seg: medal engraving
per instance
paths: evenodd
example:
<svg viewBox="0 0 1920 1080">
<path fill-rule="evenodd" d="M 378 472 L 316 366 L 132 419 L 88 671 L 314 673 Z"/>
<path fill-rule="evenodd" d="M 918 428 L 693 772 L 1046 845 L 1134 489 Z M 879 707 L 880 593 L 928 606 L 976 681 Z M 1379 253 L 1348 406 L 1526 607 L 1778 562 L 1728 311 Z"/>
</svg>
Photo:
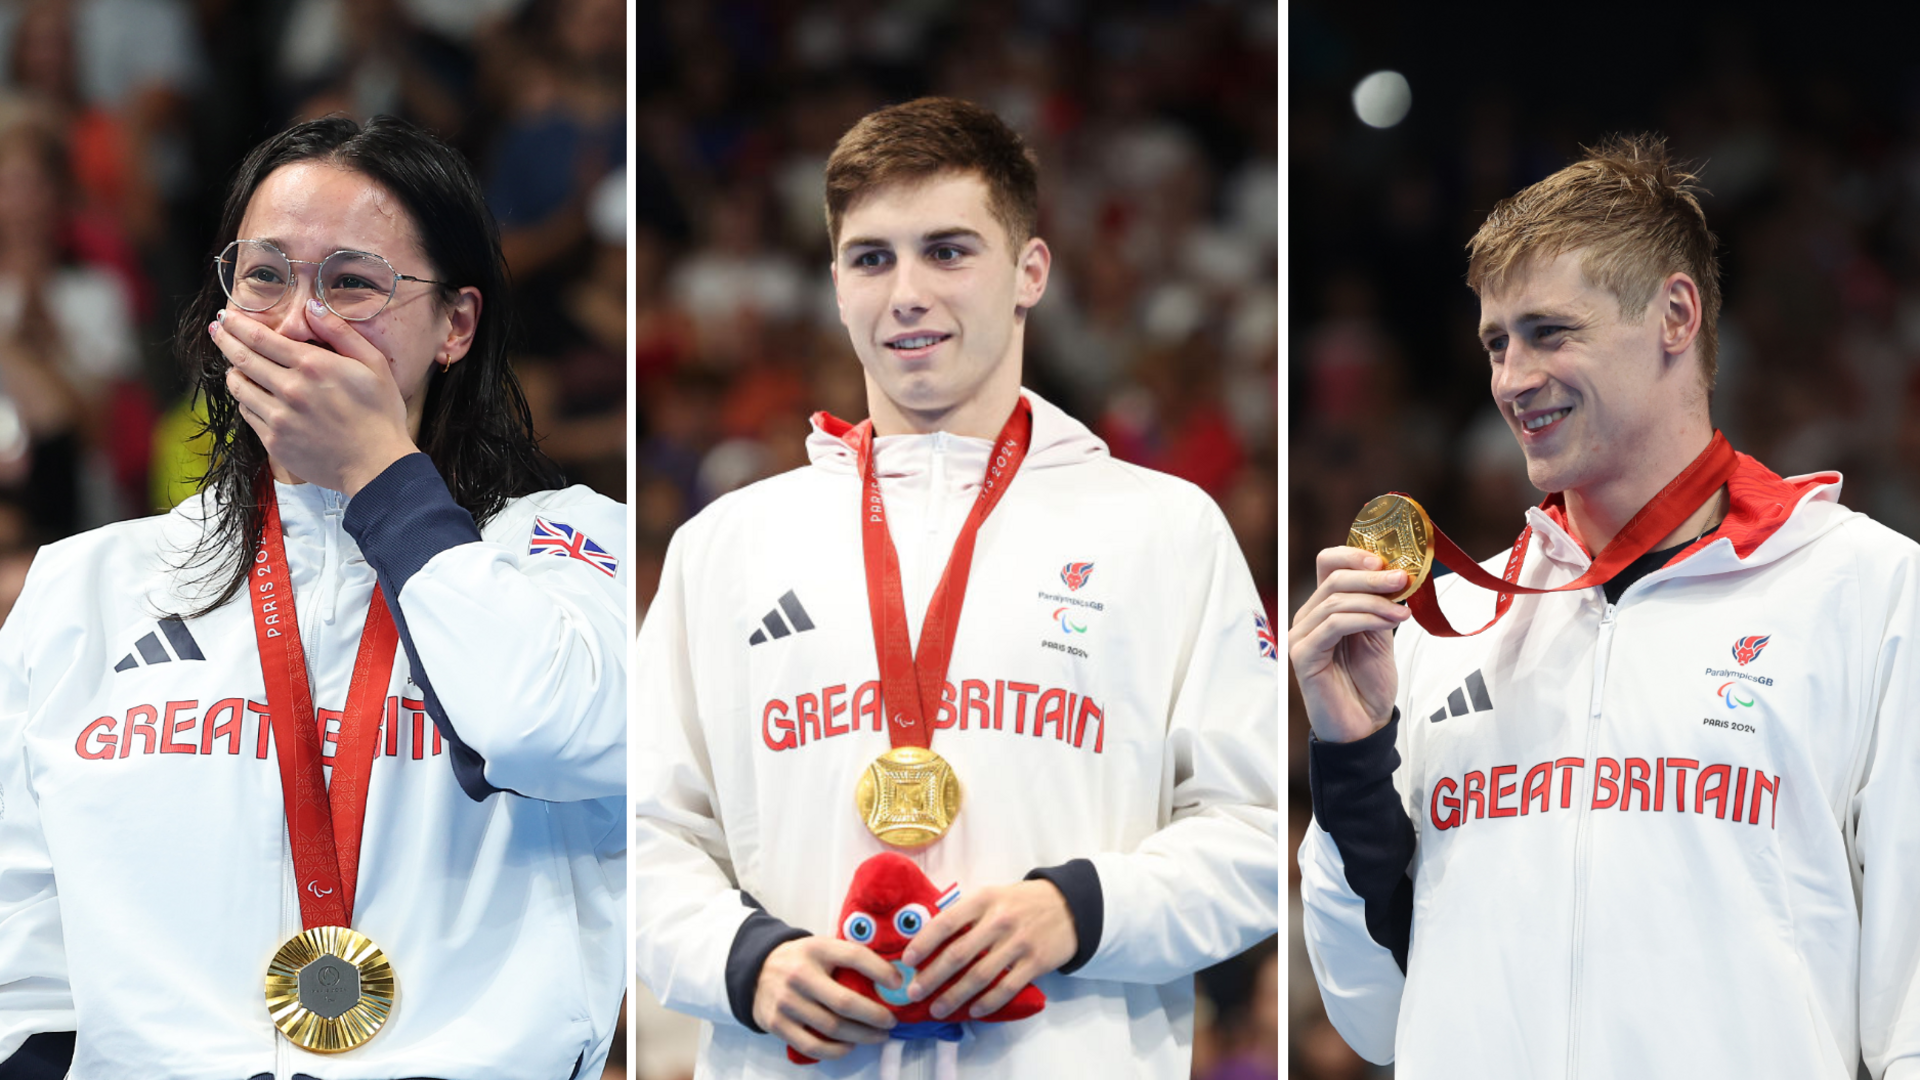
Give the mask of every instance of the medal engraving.
<svg viewBox="0 0 1920 1080">
<path fill-rule="evenodd" d="M 293 1043 L 315 1053 L 337 1053 L 355 1048 L 372 1037 L 386 1021 L 395 1005 L 398 987 L 392 967 L 382 951 L 367 937 L 347 927 L 323 926 L 302 932 L 283 944 L 270 962 L 265 981 L 265 999 L 274 1025 Z"/>
<path fill-rule="evenodd" d="M 897 847 L 916 848 L 931 843 L 946 832 L 958 811 L 960 798 L 959 783 L 947 761 L 929 749 L 903 745 L 889 750 L 866 768 L 856 786 L 856 808 L 870 831 L 883 842 Z"/>
<path fill-rule="evenodd" d="M 358 1003 L 360 996 L 360 981 L 358 968 L 331 954 L 324 955 L 301 968 L 298 977 L 299 1001 L 310 1011 L 327 1019 L 337 1019 Z"/>
<path fill-rule="evenodd" d="M 1432 526 L 1424 510 L 1413 499 L 1389 493 L 1366 503 L 1351 527 L 1345 545 L 1369 551 L 1380 556 L 1386 564 L 1384 569 L 1399 569 L 1408 573 L 1407 587 L 1392 598 L 1395 602 L 1405 600 L 1418 590 L 1430 573 L 1434 551 Z"/>
</svg>

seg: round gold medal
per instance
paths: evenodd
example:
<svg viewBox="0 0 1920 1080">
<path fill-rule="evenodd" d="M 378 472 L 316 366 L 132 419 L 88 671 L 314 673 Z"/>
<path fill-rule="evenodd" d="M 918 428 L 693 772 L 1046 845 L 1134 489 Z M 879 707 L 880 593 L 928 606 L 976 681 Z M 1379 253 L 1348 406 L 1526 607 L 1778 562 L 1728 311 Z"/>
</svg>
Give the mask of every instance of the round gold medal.
<svg viewBox="0 0 1920 1080">
<path fill-rule="evenodd" d="M 384 953 L 366 936 L 346 927 L 324 926 L 303 931 L 283 944 L 271 960 L 265 982 L 266 1003 L 273 1023 L 292 1043 L 315 1053 L 337 1053 L 353 1049 L 373 1037 L 389 1017 L 397 995 L 396 977 Z"/>
<path fill-rule="evenodd" d="M 1386 564 L 1384 569 L 1400 569 L 1408 574 L 1408 583 L 1405 589 L 1392 598 L 1395 602 L 1407 599 L 1424 583 L 1430 572 L 1434 556 L 1433 531 L 1430 520 L 1422 507 L 1412 499 L 1402 495 L 1386 494 L 1369 501 L 1360 512 L 1350 529 L 1345 545 L 1369 551 L 1380 556 Z"/>
<path fill-rule="evenodd" d="M 863 772 L 855 788 L 856 807 L 867 827 L 883 842 L 897 847 L 918 848 L 937 840 L 949 828 L 960 806 L 960 787 L 951 767 L 941 756 L 927 748 L 900 745 L 880 756 Z"/>
</svg>

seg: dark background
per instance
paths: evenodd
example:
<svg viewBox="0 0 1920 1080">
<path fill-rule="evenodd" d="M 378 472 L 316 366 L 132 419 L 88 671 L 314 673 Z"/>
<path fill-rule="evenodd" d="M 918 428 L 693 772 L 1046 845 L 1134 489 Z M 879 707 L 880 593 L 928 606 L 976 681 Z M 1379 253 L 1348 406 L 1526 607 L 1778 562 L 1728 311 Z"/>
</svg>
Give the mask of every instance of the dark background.
<svg viewBox="0 0 1920 1080">
<path fill-rule="evenodd" d="M 1487 361 L 1474 336 L 1479 305 L 1465 285 L 1465 244 L 1496 201 L 1570 163 L 1609 133 L 1664 132 L 1676 157 L 1702 164 L 1707 220 L 1719 237 L 1725 300 L 1713 418 L 1735 445 L 1783 475 L 1838 468 L 1846 477 L 1841 501 L 1911 535 L 1920 530 L 1920 109 L 1920 75 L 1911 23 L 1857 7 L 1694 4 L 1659 11 L 1546 5 L 1454 7 L 1301 3 L 1287 11 L 1287 273 L 1288 609 L 1312 592 L 1314 551 L 1337 543 L 1366 499 L 1391 489 L 1414 493 L 1469 554 L 1483 559 L 1511 545 L 1525 507 L 1543 497 L 1527 483 L 1523 457 L 1489 401 Z M 1290 1060 L 1294 1077 L 1374 1076 L 1327 1025 L 1299 938 L 1296 898 L 1289 952 Z M 1379 69 L 1399 70 L 1412 84 L 1412 111 L 1396 128 L 1374 131 L 1356 119 L 1349 95 L 1362 76 Z M 1304 771 L 1306 724 L 1290 681 L 1290 860 L 1310 815 Z"/>
</svg>

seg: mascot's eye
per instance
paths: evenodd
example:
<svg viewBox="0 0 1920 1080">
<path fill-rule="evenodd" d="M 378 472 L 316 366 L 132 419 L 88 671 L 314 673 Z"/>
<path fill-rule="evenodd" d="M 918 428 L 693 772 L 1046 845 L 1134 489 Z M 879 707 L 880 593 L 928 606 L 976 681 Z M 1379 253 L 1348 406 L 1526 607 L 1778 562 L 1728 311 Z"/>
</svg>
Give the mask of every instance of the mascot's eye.
<svg viewBox="0 0 1920 1080">
<path fill-rule="evenodd" d="M 861 944 L 869 943 L 873 938 L 876 930 L 874 918 L 863 912 L 856 912 L 848 916 L 843 925 L 843 933 L 847 940 Z"/>
<path fill-rule="evenodd" d="M 906 905 L 894 915 L 894 929 L 903 936 L 911 937 L 918 933 L 925 925 L 929 916 L 926 908 L 918 903 Z"/>
</svg>

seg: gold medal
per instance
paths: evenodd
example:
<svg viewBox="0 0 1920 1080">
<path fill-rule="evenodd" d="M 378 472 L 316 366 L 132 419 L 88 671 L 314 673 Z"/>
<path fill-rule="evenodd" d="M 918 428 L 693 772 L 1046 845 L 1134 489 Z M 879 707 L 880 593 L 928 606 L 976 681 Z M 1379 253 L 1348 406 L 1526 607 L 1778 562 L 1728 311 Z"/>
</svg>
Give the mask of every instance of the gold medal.
<svg viewBox="0 0 1920 1080">
<path fill-rule="evenodd" d="M 292 1043 L 315 1053 L 337 1053 L 350 1050 L 372 1038 L 386 1021 L 394 1005 L 397 991 L 395 975 L 384 953 L 367 937 L 347 927 L 323 926 L 304 931 L 281 946 L 270 963 L 265 982 L 266 1003 L 273 1023 Z"/>
<path fill-rule="evenodd" d="M 862 774 L 855 788 L 856 808 L 869 830 L 884 843 L 903 848 L 920 848 L 940 838 L 951 825 L 960 805 L 960 787 L 953 771 L 941 756 L 929 749 L 911 746 L 898 746 L 881 755 Z"/>
<path fill-rule="evenodd" d="M 1345 545 L 1369 551 L 1380 556 L 1386 564 L 1384 569 L 1400 569 L 1408 574 L 1408 583 L 1405 589 L 1391 599 L 1397 602 L 1410 597 L 1427 579 L 1434 557 L 1433 529 L 1425 511 L 1417 502 L 1403 495 L 1387 494 L 1368 501 L 1351 527 Z"/>
</svg>

